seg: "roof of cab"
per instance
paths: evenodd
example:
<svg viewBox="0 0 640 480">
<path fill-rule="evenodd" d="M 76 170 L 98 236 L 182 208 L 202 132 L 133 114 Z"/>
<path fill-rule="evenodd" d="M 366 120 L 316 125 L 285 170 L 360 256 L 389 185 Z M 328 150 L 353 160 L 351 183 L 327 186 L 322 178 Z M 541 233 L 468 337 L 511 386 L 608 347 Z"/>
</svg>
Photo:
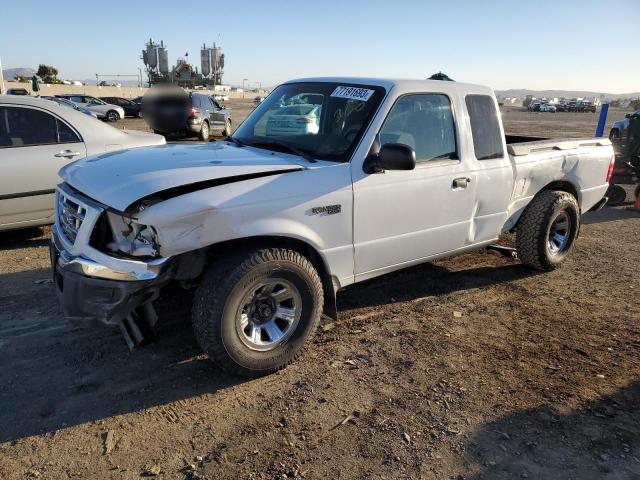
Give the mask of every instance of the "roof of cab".
<svg viewBox="0 0 640 480">
<path fill-rule="evenodd" d="M 476 93 L 493 95 L 493 90 L 489 87 L 480 85 L 464 83 L 452 81 L 432 80 L 410 79 L 395 79 L 364 77 L 311 77 L 291 80 L 284 83 L 315 82 L 321 82 L 342 83 L 379 86 L 385 88 L 388 92 L 395 87 L 399 90 L 404 91 L 419 91 L 448 92 L 460 94 Z"/>
</svg>

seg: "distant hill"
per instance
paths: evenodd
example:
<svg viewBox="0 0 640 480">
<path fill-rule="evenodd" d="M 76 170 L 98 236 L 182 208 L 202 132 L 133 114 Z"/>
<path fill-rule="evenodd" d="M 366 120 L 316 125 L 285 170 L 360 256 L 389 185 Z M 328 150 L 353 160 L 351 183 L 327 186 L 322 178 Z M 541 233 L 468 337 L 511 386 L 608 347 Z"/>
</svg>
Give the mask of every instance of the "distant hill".
<svg viewBox="0 0 640 480">
<path fill-rule="evenodd" d="M 13 81 L 16 76 L 23 76 L 29 78 L 36 74 L 36 70 L 26 67 L 19 68 L 3 69 L 2 72 L 5 81 Z"/>
<path fill-rule="evenodd" d="M 586 91 L 552 90 L 540 90 L 518 89 L 509 89 L 507 90 L 496 90 L 495 92 L 497 96 L 504 97 L 514 97 L 523 98 L 529 95 L 539 98 L 542 97 L 552 98 L 557 97 L 565 97 L 569 98 L 580 97 L 597 97 L 604 96 L 605 99 L 631 99 L 640 98 L 640 92 L 618 94 L 602 92 Z"/>
</svg>

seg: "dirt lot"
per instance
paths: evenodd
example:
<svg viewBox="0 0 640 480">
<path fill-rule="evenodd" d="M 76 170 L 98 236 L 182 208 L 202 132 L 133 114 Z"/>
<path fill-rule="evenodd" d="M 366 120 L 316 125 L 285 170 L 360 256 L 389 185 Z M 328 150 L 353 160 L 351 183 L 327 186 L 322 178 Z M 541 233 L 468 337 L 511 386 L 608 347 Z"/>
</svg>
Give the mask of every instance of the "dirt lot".
<svg viewBox="0 0 640 480">
<path fill-rule="evenodd" d="M 161 330 L 158 342 L 130 353 L 118 332 L 103 328 L 88 331 L 74 328 L 62 319 L 49 278 L 47 230 L 0 235 L 0 428 L 0 478 L 96 478 L 131 479 L 146 475 L 162 478 L 248 479 L 252 478 L 597 479 L 640 479 L 640 255 L 640 215 L 624 207 L 608 208 L 587 216 L 573 255 L 562 269 L 542 275 L 492 251 L 482 251 L 413 268 L 349 288 L 339 295 L 340 321 L 327 320 L 299 362 L 271 377 L 246 382 L 223 374 L 201 355 L 188 324 L 188 295 L 177 291 L 167 292 L 160 301 Z M 508 132 L 560 136 L 592 134 L 595 117 L 584 114 L 530 114 L 509 108 L 503 112 Z"/>
</svg>

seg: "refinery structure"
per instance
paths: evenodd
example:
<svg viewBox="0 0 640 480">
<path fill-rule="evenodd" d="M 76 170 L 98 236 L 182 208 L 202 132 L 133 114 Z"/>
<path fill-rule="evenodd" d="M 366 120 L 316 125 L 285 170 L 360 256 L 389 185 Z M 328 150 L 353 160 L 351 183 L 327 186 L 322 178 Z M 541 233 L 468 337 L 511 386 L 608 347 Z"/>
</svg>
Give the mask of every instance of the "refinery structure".
<svg viewBox="0 0 640 480">
<path fill-rule="evenodd" d="M 169 69 L 168 52 L 167 47 L 162 40 L 159 44 L 150 39 L 142 51 L 142 60 L 145 66 L 148 78 L 149 86 L 160 84 L 174 84 L 187 88 L 194 88 L 198 86 L 213 86 L 221 84 L 225 59 L 220 47 L 214 42 L 212 48 L 203 43 L 200 53 L 200 71 L 188 62 L 188 54 L 177 60 L 176 64 Z"/>
</svg>

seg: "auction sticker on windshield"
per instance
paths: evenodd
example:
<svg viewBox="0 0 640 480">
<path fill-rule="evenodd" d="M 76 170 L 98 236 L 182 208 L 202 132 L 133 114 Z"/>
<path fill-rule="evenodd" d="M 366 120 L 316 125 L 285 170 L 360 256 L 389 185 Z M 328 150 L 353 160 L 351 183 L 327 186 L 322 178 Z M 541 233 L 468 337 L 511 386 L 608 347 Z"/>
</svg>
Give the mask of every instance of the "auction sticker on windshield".
<svg viewBox="0 0 640 480">
<path fill-rule="evenodd" d="M 374 94 L 374 90 L 363 88 L 344 86 L 338 86 L 331 95 L 331 97 L 343 98 L 347 99 L 363 101 L 367 101 Z"/>
</svg>

